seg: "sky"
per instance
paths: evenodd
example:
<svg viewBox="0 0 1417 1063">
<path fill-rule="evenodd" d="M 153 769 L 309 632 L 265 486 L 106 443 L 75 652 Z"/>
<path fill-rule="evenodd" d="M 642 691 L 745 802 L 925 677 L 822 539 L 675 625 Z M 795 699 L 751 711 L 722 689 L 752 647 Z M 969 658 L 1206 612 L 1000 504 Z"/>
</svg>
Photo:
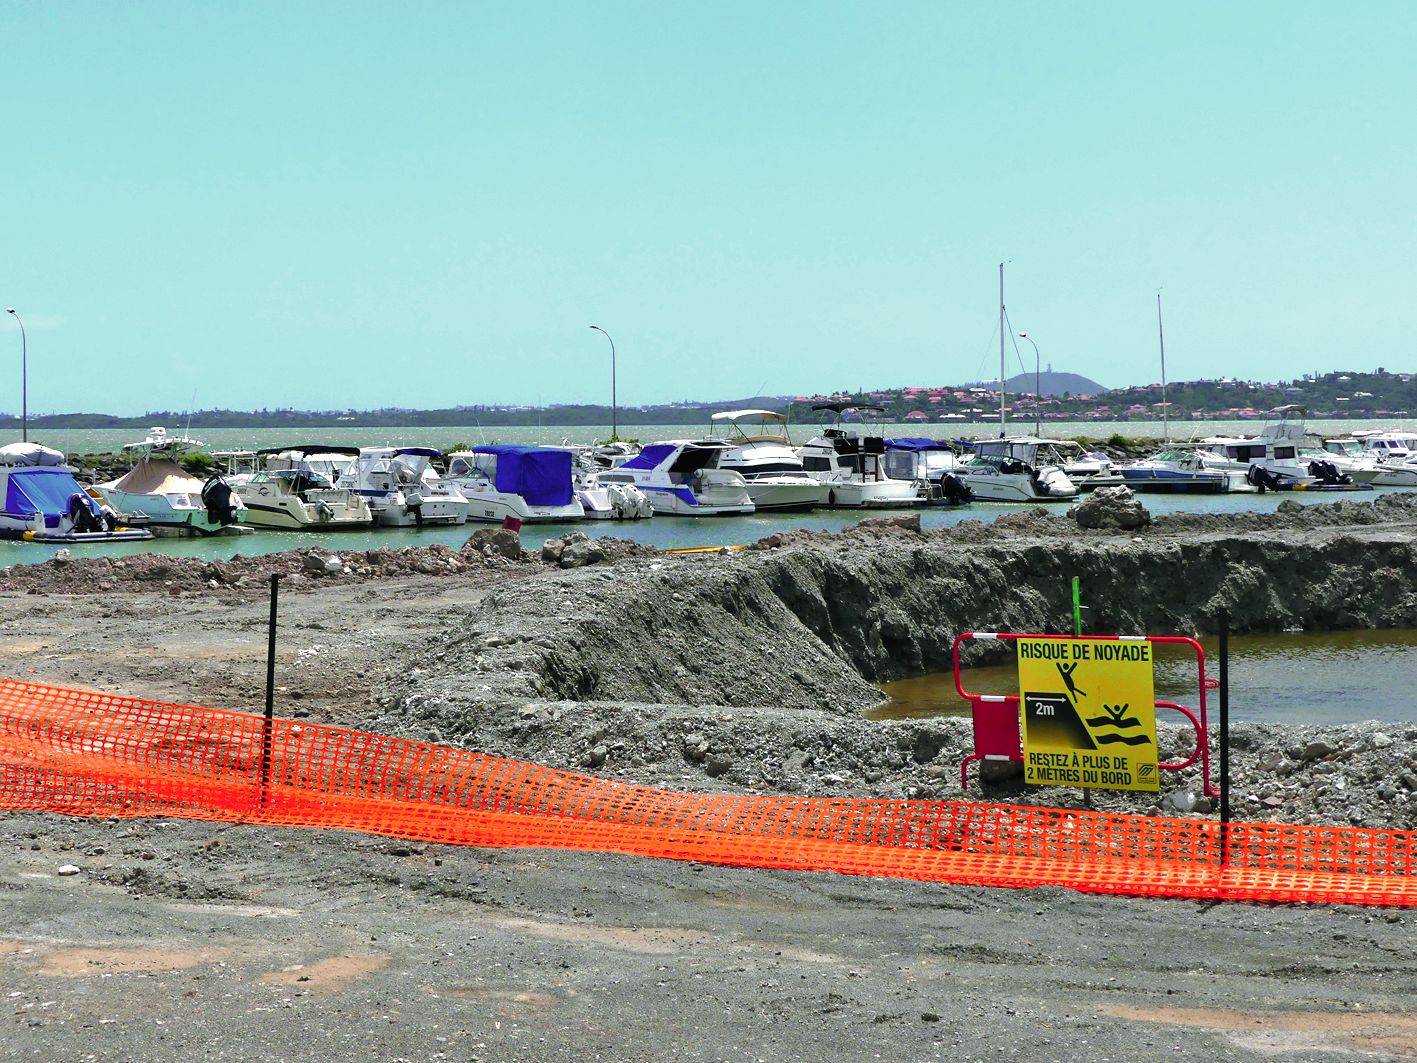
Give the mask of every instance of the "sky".
<svg viewBox="0 0 1417 1063">
<path fill-rule="evenodd" d="M 968 382 L 998 375 L 998 263 L 1012 327 L 1035 338 L 1044 363 L 1115 387 L 1158 380 L 1156 294 L 1163 293 L 1168 378 L 1284 379 L 1327 369 L 1415 368 L 1417 231 L 1417 5 L 1405 2 L 1043 3 L 555 2 L 43 2 L 0 0 L 0 306 L 15 306 L 26 328 L 31 412 L 288 407 L 311 409 L 610 402 L 612 335 L 620 404 Z M 0 318 L 0 411 L 19 412 L 21 340 L 14 316 Z"/>
</svg>

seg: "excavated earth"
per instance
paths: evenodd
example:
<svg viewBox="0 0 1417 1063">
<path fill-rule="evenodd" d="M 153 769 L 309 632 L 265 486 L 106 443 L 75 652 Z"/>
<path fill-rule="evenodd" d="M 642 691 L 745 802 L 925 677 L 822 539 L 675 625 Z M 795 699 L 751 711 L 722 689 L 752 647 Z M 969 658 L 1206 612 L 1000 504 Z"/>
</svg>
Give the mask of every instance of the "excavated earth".
<svg viewBox="0 0 1417 1063">
<path fill-rule="evenodd" d="M 0 991 L 14 1008 L 1 1059 L 736 1059 L 1317 1059 L 1417 1057 L 1416 914 L 1343 907 L 1224 905 L 1089 897 L 1058 889 L 1012 891 L 702 866 L 607 855 L 413 845 L 362 836 L 168 821 L 129 823 L 14 812 L 0 818 Z M 1225 614 L 1235 632 L 1417 626 L 1417 500 L 1391 494 L 1374 502 L 1294 507 L 1270 514 L 1165 517 L 1137 531 L 1085 530 L 1063 516 L 1034 510 L 921 534 L 908 519 L 868 522 L 844 533 L 775 535 L 747 550 L 685 557 L 578 541 L 534 555 L 487 531 L 462 551 L 379 551 L 331 559 L 316 551 L 211 565 L 152 556 L 113 562 L 77 558 L 0 570 L 0 672 L 16 677 L 228 708 L 254 709 L 262 696 L 267 576 L 283 573 L 278 712 L 696 792 L 957 799 L 968 730 L 960 719 L 869 721 L 880 681 L 947 668 L 953 635 L 964 630 L 1066 630 L 1072 576 L 1082 579 L 1094 631 L 1211 633 Z M 1240 725 L 1233 736 L 1237 817 L 1417 829 L 1417 710 L 1411 724 L 1310 728 Z M 1126 809 L 1160 815 L 1213 815 L 1192 771 L 1155 797 L 1025 788 L 1007 771 L 971 782 L 969 799 Z M 1162 752 L 1189 749 L 1189 737 L 1168 729 Z"/>
</svg>

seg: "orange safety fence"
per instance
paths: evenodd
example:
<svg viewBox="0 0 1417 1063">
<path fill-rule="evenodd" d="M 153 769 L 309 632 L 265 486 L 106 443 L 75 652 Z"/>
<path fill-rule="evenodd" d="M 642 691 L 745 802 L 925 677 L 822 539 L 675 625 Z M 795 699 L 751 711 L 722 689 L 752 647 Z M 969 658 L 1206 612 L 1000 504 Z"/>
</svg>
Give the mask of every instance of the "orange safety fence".
<svg viewBox="0 0 1417 1063">
<path fill-rule="evenodd" d="M 0 808 L 100 817 L 164 816 L 278 826 L 335 828 L 437 843 L 602 851 L 748 867 L 813 870 L 990 886 L 1058 885 L 1095 893 L 1229 900 L 1417 905 L 1417 833 L 1402 831 L 1248 823 L 1230 824 L 1227 857 L 1218 823 L 1201 820 L 957 802 L 703 795 L 664 791 L 446 747 L 282 719 L 266 728 L 260 716 L 0 680 Z"/>
</svg>

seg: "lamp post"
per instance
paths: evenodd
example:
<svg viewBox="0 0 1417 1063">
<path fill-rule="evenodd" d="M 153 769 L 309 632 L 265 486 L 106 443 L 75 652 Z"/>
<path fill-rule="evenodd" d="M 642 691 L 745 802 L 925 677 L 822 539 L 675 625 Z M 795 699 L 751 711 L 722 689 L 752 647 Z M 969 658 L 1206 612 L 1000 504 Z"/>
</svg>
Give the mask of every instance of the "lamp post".
<svg viewBox="0 0 1417 1063">
<path fill-rule="evenodd" d="M 590 325 L 591 329 L 602 332 L 610 343 L 612 358 L 612 441 L 618 440 L 616 381 L 616 369 L 615 348 L 613 339 L 607 331 L 597 325 Z"/>
<path fill-rule="evenodd" d="M 21 332 L 22 342 L 22 441 L 27 442 L 27 344 L 25 330 L 21 319 L 14 307 L 7 307 L 7 313 L 14 315 Z"/>
<path fill-rule="evenodd" d="M 1041 360 L 1036 342 L 1025 332 L 1019 332 L 1019 337 L 1027 340 L 1034 347 L 1036 360 L 1035 383 L 1035 390 L 1036 435 L 1041 438 Z"/>
</svg>

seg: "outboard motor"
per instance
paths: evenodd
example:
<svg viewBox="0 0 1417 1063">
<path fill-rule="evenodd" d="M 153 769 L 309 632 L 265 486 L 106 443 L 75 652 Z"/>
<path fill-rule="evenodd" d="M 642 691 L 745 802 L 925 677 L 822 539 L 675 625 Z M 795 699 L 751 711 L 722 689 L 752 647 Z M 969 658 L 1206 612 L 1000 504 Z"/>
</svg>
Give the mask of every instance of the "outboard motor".
<svg viewBox="0 0 1417 1063">
<path fill-rule="evenodd" d="M 1350 475 L 1340 473 L 1338 469 L 1331 461 L 1317 459 L 1310 462 L 1308 466 L 1309 473 L 1326 485 L 1345 485 L 1353 483 Z"/>
<path fill-rule="evenodd" d="M 239 511 L 233 501 L 234 493 L 229 484 L 220 476 L 212 476 L 204 484 L 200 494 L 201 499 L 206 509 L 209 521 L 223 526 L 236 523 Z"/>
<path fill-rule="evenodd" d="M 104 531 L 104 525 L 95 503 L 87 494 L 76 492 L 69 497 L 67 510 L 73 531 L 77 533 L 88 533 Z"/>
<path fill-rule="evenodd" d="M 951 473 L 941 473 L 938 482 L 938 488 L 941 496 L 948 503 L 953 505 L 964 504 L 972 501 L 974 497 L 972 490 L 966 484 Z"/>
<path fill-rule="evenodd" d="M 1246 481 L 1258 489 L 1259 493 L 1263 493 L 1267 490 L 1277 490 L 1282 482 L 1277 475 L 1255 464 L 1251 464 L 1249 470 L 1246 474 Z"/>
</svg>

